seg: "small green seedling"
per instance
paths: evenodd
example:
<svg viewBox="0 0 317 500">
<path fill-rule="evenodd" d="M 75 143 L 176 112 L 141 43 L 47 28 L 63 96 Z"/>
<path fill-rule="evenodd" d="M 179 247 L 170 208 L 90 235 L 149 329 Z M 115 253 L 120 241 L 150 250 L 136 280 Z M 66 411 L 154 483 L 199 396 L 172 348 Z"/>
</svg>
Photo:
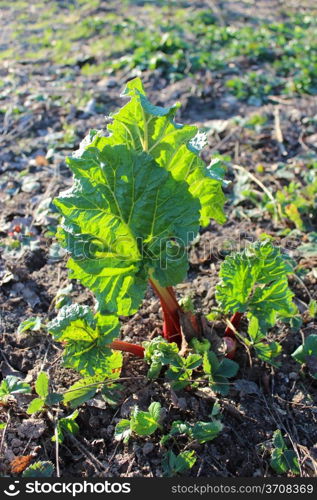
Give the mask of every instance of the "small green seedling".
<svg viewBox="0 0 317 500">
<path fill-rule="evenodd" d="M 309 371 L 313 378 L 317 379 L 317 334 L 311 334 L 305 339 L 304 343 L 300 346 L 292 353 L 292 357 L 299 363 L 302 365 L 306 365 Z"/>
<path fill-rule="evenodd" d="M 292 222 L 299 231 L 306 232 L 314 230 L 314 225 L 313 221 L 316 214 L 317 177 L 316 169 L 309 169 L 309 167 L 301 178 L 301 182 L 292 181 L 286 186 L 276 192 L 275 197 L 275 204 L 270 199 L 266 204 L 266 208 L 270 213 L 274 212 L 276 204 L 278 205 L 279 213 L 281 218 Z"/>
<path fill-rule="evenodd" d="M 0 400 L 6 404 L 10 396 L 14 396 L 16 394 L 24 394 L 31 393 L 31 389 L 30 385 L 22 381 L 17 377 L 12 375 L 8 375 L 0 384 Z"/>
<path fill-rule="evenodd" d="M 78 416 L 78 410 L 75 410 L 72 414 L 62 418 L 57 421 L 56 427 L 56 431 L 53 437 L 52 436 L 52 441 L 55 442 L 57 438 L 59 443 L 63 443 L 65 436 L 70 435 L 77 434 L 79 430 L 79 427 L 76 421 L 75 421 Z"/>
<path fill-rule="evenodd" d="M 273 444 L 274 448 L 272 452 L 270 464 L 273 469 L 279 474 L 283 474 L 289 472 L 291 472 L 296 475 L 300 473 L 299 463 L 295 451 L 287 448 L 285 441 L 280 430 L 279 429 L 274 432 L 273 437 Z"/>
<path fill-rule="evenodd" d="M 199 367 L 202 363 L 202 357 L 198 354 L 190 354 L 186 357 L 179 357 L 171 362 L 169 368 L 166 372 L 166 378 L 172 381 L 172 385 L 173 389 L 178 390 L 182 389 L 189 385 L 190 381 L 192 377 L 193 370 Z"/>
<path fill-rule="evenodd" d="M 39 331 L 42 327 L 42 321 L 40 317 L 31 317 L 21 322 L 17 330 L 18 334 L 20 334 L 27 331 Z"/>
<path fill-rule="evenodd" d="M 129 420 L 127 419 L 123 419 L 116 425 L 115 432 L 115 439 L 127 443 L 131 437 L 132 433 L 134 433 L 140 436 L 148 436 L 154 433 L 157 429 L 161 427 L 160 423 L 161 411 L 161 406 L 159 402 L 154 402 L 149 405 L 148 411 L 141 411 L 136 405 L 133 409 Z"/>
<path fill-rule="evenodd" d="M 202 357 L 198 354 L 190 354 L 186 357 L 180 356 L 178 347 L 176 343 L 167 343 L 167 341 L 161 337 L 157 337 L 149 342 L 144 342 L 145 351 L 144 354 L 145 359 L 150 363 L 150 368 L 148 372 L 148 377 L 153 379 L 158 377 L 163 366 L 168 365 L 169 367 L 165 374 L 166 378 L 171 381 L 172 389 L 179 390 L 189 385 L 192 377 L 193 370 L 199 367 L 202 363 Z"/>
<path fill-rule="evenodd" d="M 174 360 L 178 359 L 179 355 L 179 349 L 176 343 L 169 343 L 164 339 L 159 336 L 148 342 L 143 342 L 144 350 L 144 358 L 150 365 L 147 376 L 151 379 L 154 379 L 158 377 L 160 373 L 163 366 L 170 364 Z"/>
<path fill-rule="evenodd" d="M 199 421 L 194 424 L 189 423 L 180 421 L 174 421 L 171 428 L 170 432 L 161 439 L 161 444 L 164 445 L 172 437 L 183 434 L 187 435 L 190 439 L 195 440 L 202 444 L 213 440 L 217 437 L 223 428 L 223 424 L 218 420 L 214 419 L 210 422 Z"/>
<path fill-rule="evenodd" d="M 33 478 L 31 477 L 37 478 L 46 477 L 52 477 L 54 473 L 55 469 L 53 463 L 49 461 L 37 461 L 24 470 L 22 477 Z"/>
<path fill-rule="evenodd" d="M 40 411 L 46 406 L 51 406 L 59 403 L 64 397 L 60 394 L 49 391 L 49 376 L 44 372 L 40 372 L 37 378 L 35 385 L 35 391 L 39 397 L 32 400 L 28 407 L 27 412 L 28 414 L 32 414 Z"/>
<path fill-rule="evenodd" d="M 186 451 L 180 452 L 177 456 L 172 450 L 168 450 L 165 454 L 163 458 L 162 464 L 163 472 L 164 476 L 171 477 L 190 469 L 193 467 L 197 459 L 195 451 Z"/>
<path fill-rule="evenodd" d="M 161 337 L 157 337 L 151 341 L 143 344 L 145 348 L 144 357 L 150 364 L 150 368 L 148 372 L 148 377 L 153 379 L 158 377 L 163 366 L 169 365 L 169 367 L 164 376 L 170 381 L 173 389 L 178 390 L 182 389 L 191 384 L 197 383 L 193 378 L 193 371 L 203 365 L 205 376 L 213 390 L 223 395 L 227 395 L 229 390 L 229 385 L 228 378 L 234 377 L 238 373 L 239 365 L 235 362 L 226 358 L 218 359 L 215 353 L 210 350 L 210 343 L 206 338 L 202 341 L 195 339 L 192 340 L 191 345 L 196 352 L 191 354 L 186 357 L 180 355 L 178 347 L 175 343 L 169 343 Z"/>
<path fill-rule="evenodd" d="M 210 386 L 215 392 L 225 396 L 229 393 L 229 383 L 228 379 L 234 377 L 237 373 L 239 369 L 239 365 L 235 362 L 227 358 L 224 358 L 220 361 L 212 350 L 204 353 L 203 362 L 203 369 Z"/>
</svg>

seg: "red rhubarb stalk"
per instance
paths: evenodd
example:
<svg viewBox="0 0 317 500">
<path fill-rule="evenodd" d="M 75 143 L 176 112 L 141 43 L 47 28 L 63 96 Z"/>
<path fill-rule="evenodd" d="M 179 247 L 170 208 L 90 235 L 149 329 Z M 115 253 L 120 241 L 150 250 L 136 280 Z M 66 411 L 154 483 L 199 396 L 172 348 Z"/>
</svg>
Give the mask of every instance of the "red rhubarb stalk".
<svg viewBox="0 0 317 500">
<path fill-rule="evenodd" d="M 110 348 L 114 350 L 118 350 L 123 352 L 127 352 L 132 354 L 140 358 L 144 358 L 144 349 L 143 347 L 136 344 L 134 344 L 126 342 L 119 340 L 115 340 L 110 344 Z"/>
<path fill-rule="evenodd" d="M 149 281 L 157 296 L 159 297 L 163 313 L 163 337 L 170 342 L 176 342 L 180 348 L 182 341 L 181 327 L 179 315 L 183 310 L 177 301 L 173 287 L 163 287 L 152 277 Z M 118 340 L 114 340 L 110 345 L 112 349 L 130 353 L 140 358 L 144 358 L 144 348 L 138 345 Z M 233 360 L 237 348 L 236 335 L 230 326 L 226 327 L 224 339 L 227 345 L 227 357 Z M 243 313 L 237 312 L 232 315 L 230 320 L 231 324 L 237 329 L 239 326 Z M 199 326 L 195 315 L 191 314 L 190 320 L 195 331 L 199 331 Z"/>
<path fill-rule="evenodd" d="M 159 297 L 163 313 L 163 337 L 170 342 L 176 342 L 180 348 L 182 340 L 181 329 L 179 316 L 179 312 L 183 310 L 178 303 L 176 298 L 175 293 L 172 287 L 162 287 L 157 280 L 152 277 L 149 281 L 153 289 L 158 297 Z"/>
</svg>

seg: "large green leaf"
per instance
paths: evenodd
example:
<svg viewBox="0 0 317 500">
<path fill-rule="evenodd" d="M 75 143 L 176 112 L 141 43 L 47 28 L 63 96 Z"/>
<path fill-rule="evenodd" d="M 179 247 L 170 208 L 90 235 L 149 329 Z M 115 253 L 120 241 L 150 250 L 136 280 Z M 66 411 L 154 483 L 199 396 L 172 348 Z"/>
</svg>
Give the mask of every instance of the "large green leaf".
<svg viewBox="0 0 317 500">
<path fill-rule="evenodd" d="M 241 252 L 228 256 L 222 264 L 220 272 L 221 282 L 217 287 L 216 298 L 223 310 L 228 313 L 241 312 L 246 312 L 250 322 L 249 333 L 254 343 L 259 342 L 265 335 L 268 329 L 275 325 L 277 319 L 290 317 L 295 314 L 296 308 L 292 301 L 294 295 L 288 286 L 287 276 L 292 270 L 286 260 L 281 254 L 279 249 L 275 247 L 269 240 L 261 242 L 256 242 Z"/>
<path fill-rule="evenodd" d="M 211 218 L 222 224 L 225 220 L 223 209 L 225 199 L 222 189 L 222 183 L 217 170 L 212 163 L 208 168 L 199 156 L 201 149 L 205 146 L 206 140 L 204 133 L 199 133 L 197 127 L 179 124 L 174 121 L 175 115 L 179 105 L 175 105 L 169 108 L 153 105 L 147 98 L 140 78 L 135 78 L 128 83 L 122 95 L 130 97 L 130 101 L 112 116 L 114 122 L 108 126 L 111 136 L 102 138 L 99 134 L 91 134 L 82 145 L 80 152 L 90 143 L 102 151 L 105 145 L 126 144 L 128 148 L 139 152 L 144 151 L 150 154 L 157 164 L 170 172 L 176 180 L 183 180 L 187 182 L 191 194 L 200 201 L 201 209 L 201 215 L 200 219 L 201 225 L 207 226 Z"/>
<path fill-rule="evenodd" d="M 71 277 L 79 280 L 94 292 L 98 301 L 98 307 L 101 313 L 112 312 L 122 315 L 128 315 L 136 312 L 144 295 L 149 272 L 164 286 L 172 286 L 183 280 L 188 267 L 186 251 L 186 246 L 198 233 L 200 202 L 189 193 L 186 182 L 176 181 L 169 172 L 159 167 L 150 155 L 129 150 L 126 145 L 112 146 L 106 145 L 101 152 L 95 146 L 84 150 L 80 157 L 72 157 L 68 163 L 74 174 L 75 180 L 73 187 L 55 200 L 55 204 L 64 216 L 64 223 L 58 234 L 62 244 L 73 254 L 67 266 L 71 269 Z"/>
<path fill-rule="evenodd" d="M 113 356 L 120 353 L 111 354 L 109 344 L 119 335 L 119 323 L 117 317 L 98 314 L 94 315 L 88 306 L 74 305 L 63 307 L 56 318 L 48 325 L 48 329 L 55 339 L 61 342 L 65 342 L 64 359 L 66 365 L 75 369 L 85 376 L 91 376 L 99 374 L 108 374 L 113 369 L 118 368 L 116 363 L 113 363 Z"/>
</svg>

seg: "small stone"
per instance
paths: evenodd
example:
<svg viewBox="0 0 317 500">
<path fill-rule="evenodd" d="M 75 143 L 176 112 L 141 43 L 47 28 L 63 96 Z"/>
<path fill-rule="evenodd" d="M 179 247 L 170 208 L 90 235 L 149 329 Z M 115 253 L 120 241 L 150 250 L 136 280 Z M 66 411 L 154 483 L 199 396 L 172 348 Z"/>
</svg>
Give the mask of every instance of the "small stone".
<svg viewBox="0 0 317 500">
<path fill-rule="evenodd" d="M 15 457 L 16 459 L 16 457 L 12 450 L 8 450 L 5 452 L 4 459 L 7 460 L 9 462 L 11 462 Z"/>
<path fill-rule="evenodd" d="M 160 305 L 158 301 L 156 301 L 152 303 L 149 308 L 150 313 L 157 313 L 159 311 L 160 307 Z"/>
<path fill-rule="evenodd" d="M 109 88 L 113 88 L 117 86 L 118 86 L 118 84 L 116 80 L 112 79 L 108 80 L 108 81 L 106 85 Z"/>
<path fill-rule="evenodd" d="M 153 451 L 154 447 L 153 443 L 151 442 L 147 442 L 147 444 L 146 442 L 142 448 L 142 451 L 144 455 L 147 455 Z"/>
<path fill-rule="evenodd" d="M 295 380 L 299 377 L 298 376 L 296 372 L 290 372 L 289 375 L 289 379 L 291 380 Z"/>
</svg>

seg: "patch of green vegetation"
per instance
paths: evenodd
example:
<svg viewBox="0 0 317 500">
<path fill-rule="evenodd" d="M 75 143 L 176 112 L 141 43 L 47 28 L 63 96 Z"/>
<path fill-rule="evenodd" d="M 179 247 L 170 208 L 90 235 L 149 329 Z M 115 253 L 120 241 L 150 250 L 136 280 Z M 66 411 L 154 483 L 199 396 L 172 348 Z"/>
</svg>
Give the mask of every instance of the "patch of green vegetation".
<svg viewBox="0 0 317 500">
<path fill-rule="evenodd" d="M 109 68 L 109 64 L 105 62 L 104 63 L 96 64 L 86 64 L 82 67 L 81 71 L 83 75 L 88 76 L 102 75 L 106 73 L 107 69 Z"/>
<path fill-rule="evenodd" d="M 9 48 L 9 49 L 4 50 L 0 52 L 0 60 L 8 60 L 13 59 L 15 55 L 14 53 L 14 49 Z"/>
<path fill-rule="evenodd" d="M 243 78 L 237 77 L 227 80 L 226 85 L 238 99 L 244 100 L 248 100 L 248 103 L 252 105 L 260 105 L 267 100 L 267 95 L 279 93 L 279 89 L 281 86 L 281 80 L 265 74 L 252 71 L 244 74 Z"/>
<path fill-rule="evenodd" d="M 300 174 L 292 180 L 284 187 L 275 193 L 275 198 L 278 205 L 280 217 L 285 220 L 291 221 L 298 230 L 303 231 L 313 231 L 317 217 L 317 162 L 307 163 L 304 168 L 300 170 Z M 267 200 L 265 207 L 270 213 L 274 213 L 274 207 L 271 200 Z M 281 168 L 278 174 L 282 173 L 283 168 Z M 290 169 L 285 164 L 285 169 Z"/>
<path fill-rule="evenodd" d="M 25 2 L 14 3 L 20 11 L 17 18 L 19 24 L 13 25 L 12 41 L 18 50 L 9 49 L 2 52 L 1 59 L 13 59 L 17 53 L 28 59 L 46 58 L 59 65 L 72 65 L 84 58 L 96 58 L 95 64 L 87 63 L 82 70 L 85 76 L 99 75 L 106 71 L 157 70 L 171 82 L 207 69 L 214 72 L 224 72 L 227 76 L 227 88 L 239 99 L 246 100 L 255 105 L 265 102 L 270 94 L 315 94 L 317 90 L 317 44 L 315 35 L 317 23 L 315 16 L 289 15 L 285 22 L 265 23 L 255 27 L 250 19 L 245 26 L 236 27 L 230 24 L 222 24 L 213 12 L 203 7 L 193 11 L 189 3 L 157 1 L 150 2 L 126 1 L 120 5 L 109 2 L 114 8 L 106 13 L 97 10 L 101 5 L 100 0 L 89 1 L 77 0 L 61 5 L 53 1 L 48 8 L 37 0 L 37 19 L 26 8 Z M 246 73 L 245 67 L 255 67 Z"/>
</svg>

